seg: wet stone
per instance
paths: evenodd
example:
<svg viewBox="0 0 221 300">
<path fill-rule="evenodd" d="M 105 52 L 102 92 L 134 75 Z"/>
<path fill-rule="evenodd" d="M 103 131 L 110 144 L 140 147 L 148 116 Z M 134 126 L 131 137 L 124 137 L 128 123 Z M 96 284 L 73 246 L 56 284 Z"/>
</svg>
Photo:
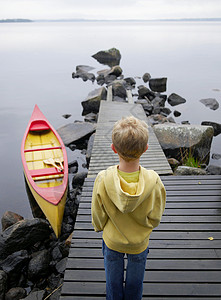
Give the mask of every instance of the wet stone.
<svg viewBox="0 0 221 300">
<path fill-rule="evenodd" d="M 13 288 L 12 288 L 7 292 L 5 296 L 5 300 L 17 300 L 22 299 L 26 297 L 27 293 L 25 289 L 21 287 L 15 287 Z"/>
<path fill-rule="evenodd" d="M 4 231 L 4 230 L 12 225 L 13 225 L 19 221 L 23 220 L 24 218 L 20 215 L 16 213 L 10 211 L 6 211 L 3 216 L 1 220 L 2 226 L 2 231 Z"/>
</svg>

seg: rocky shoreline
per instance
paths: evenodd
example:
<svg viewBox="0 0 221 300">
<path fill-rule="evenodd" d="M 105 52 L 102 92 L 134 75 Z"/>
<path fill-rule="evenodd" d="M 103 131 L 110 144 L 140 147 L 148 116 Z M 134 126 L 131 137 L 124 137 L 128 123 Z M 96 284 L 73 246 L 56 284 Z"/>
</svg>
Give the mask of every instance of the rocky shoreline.
<svg viewBox="0 0 221 300">
<path fill-rule="evenodd" d="M 66 125 L 57 130 L 65 145 L 73 151 L 76 149 L 80 150 L 85 159 L 84 171 L 79 171 L 79 164 L 77 160 L 69 162 L 69 190 L 63 220 L 61 236 L 57 239 L 49 224 L 36 204 L 30 192 L 26 186 L 34 219 L 28 220 L 10 211 L 6 212 L 2 218 L 2 232 L 0 236 L 0 300 L 35 299 L 39 300 L 46 299 L 52 300 L 59 299 L 68 254 L 71 243 L 71 236 L 73 231 L 83 184 L 86 177 L 93 145 L 94 135 L 101 100 L 106 100 L 108 86 L 112 86 L 113 101 L 127 102 L 127 91 L 131 90 L 135 105 L 138 103 L 142 105 L 150 123 L 153 127 L 155 132 L 172 168 L 176 174 L 190 175 L 221 174 L 221 167 L 209 165 L 210 149 L 213 137 L 221 133 L 221 124 L 206 121 L 197 126 L 192 126 L 188 121 L 177 125 L 174 118 L 181 114 L 176 108 L 172 113 L 172 108 L 185 103 L 186 99 L 175 93 L 168 96 L 165 94 L 167 86 L 167 78 L 151 78 L 150 73 L 145 73 L 142 78 L 144 84 L 138 86 L 136 91 L 136 78 L 130 77 L 124 78 L 123 71 L 120 66 L 121 55 L 119 50 L 113 48 L 107 51 L 100 51 L 93 56 L 97 61 L 110 67 L 98 72 L 97 76 L 91 72 L 94 68 L 87 66 L 77 66 L 72 78 L 80 78 L 85 81 L 97 82 L 101 87 L 92 91 L 82 103 L 84 122 L 77 121 Z M 216 99 L 201 99 L 202 103 L 211 109 L 215 110 L 219 108 L 219 104 Z M 186 161 L 191 157 L 197 163 L 197 167 L 186 166 Z M 221 153 L 213 153 L 214 159 L 221 159 Z M 66 114 L 64 118 L 68 119 L 71 115 Z"/>
</svg>

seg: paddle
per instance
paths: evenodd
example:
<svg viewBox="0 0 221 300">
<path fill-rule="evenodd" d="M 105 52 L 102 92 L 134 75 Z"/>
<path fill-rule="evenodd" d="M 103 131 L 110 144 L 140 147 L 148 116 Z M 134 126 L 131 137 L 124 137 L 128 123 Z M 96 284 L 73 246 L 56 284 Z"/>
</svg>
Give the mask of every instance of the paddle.
<svg viewBox="0 0 221 300">
<path fill-rule="evenodd" d="M 64 169 L 63 164 L 62 164 L 64 160 L 63 157 L 58 157 L 60 158 L 56 158 L 54 159 L 55 163 L 61 164 L 60 165 L 61 169 L 63 170 Z"/>
<path fill-rule="evenodd" d="M 58 167 L 55 163 L 54 159 L 52 158 L 50 158 L 42 161 L 46 164 L 48 164 L 52 165 L 61 172 L 62 170 L 62 169 Z"/>
</svg>

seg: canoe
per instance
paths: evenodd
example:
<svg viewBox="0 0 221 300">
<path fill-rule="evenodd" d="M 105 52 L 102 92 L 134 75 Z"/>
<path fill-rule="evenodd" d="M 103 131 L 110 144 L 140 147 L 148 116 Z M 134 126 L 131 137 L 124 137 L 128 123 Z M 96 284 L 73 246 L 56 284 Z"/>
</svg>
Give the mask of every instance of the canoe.
<svg viewBox="0 0 221 300">
<path fill-rule="evenodd" d="M 68 185 L 68 166 L 66 149 L 61 138 L 40 110 L 36 104 L 34 109 L 24 135 L 21 147 L 21 155 L 25 178 L 33 196 L 51 225 L 58 238 L 61 232 L 61 227 L 67 195 Z"/>
</svg>

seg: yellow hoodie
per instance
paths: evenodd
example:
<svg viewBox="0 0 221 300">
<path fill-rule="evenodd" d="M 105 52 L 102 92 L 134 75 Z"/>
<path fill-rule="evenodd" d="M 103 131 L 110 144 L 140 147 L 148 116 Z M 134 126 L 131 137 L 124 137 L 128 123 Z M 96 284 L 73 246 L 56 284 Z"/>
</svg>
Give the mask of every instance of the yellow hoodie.
<svg viewBox="0 0 221 300">
<path fill-rule="evenodd" d="M 159 225 L 165 207 L 166 197 L 166 192 L 163 184 L 158 174 L 154 171 L 140 167 L 139 181 L 135 182 L 127 183 L 118 173 L 117 165 L 110 167 L 106 170 L 100 172 L 97 176 L 94 185 L 92 200 L 92 221 L 95 231 L 103 231 L 103 239 L 108 248 L 119 252 L 131 254 L 136 254 L 140 253 L 146 249 L 149 243 L 149 236 L 153 229 Z"/>
</svg>

